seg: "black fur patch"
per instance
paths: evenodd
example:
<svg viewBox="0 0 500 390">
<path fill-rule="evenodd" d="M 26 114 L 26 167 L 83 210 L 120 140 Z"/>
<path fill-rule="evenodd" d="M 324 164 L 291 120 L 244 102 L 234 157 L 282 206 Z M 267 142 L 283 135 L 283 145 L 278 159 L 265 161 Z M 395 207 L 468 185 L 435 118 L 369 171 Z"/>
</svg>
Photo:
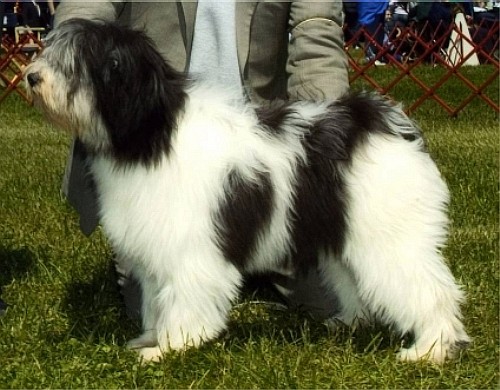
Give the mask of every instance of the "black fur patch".
<svg viewBox="0 0 500 390">
<path fill-rule="evenodd" d="M 226 258 L 240 269 L 244 269 L 252 254 L 255 247 L 258 233 L 269 223 L 273 202 L 273 191 L 269 174 L 261 172 L 256 173 L 258 181 L 250 182 L 242 179 L 236 171 L 232 171 L 228 176 L 225 186 L 226 194 L 226 200 L 220 207 L 218 212 L 214 219 L 219 238 L 219 244 Z"/>
<path fill-rule="evenodd" d="M 91 85 L 94 89 L 96 100 L 96 114 L 103 118 L 111 139 L 112 147 L 111 153 L 116 160 L 123 163 L 135 163 L 140 162 L 148 165 L 157 163 L 160 157 L 170 149 L 170 139 L 176 125 L 176 119 L 185 103 L 184 77 L 169 66 L 156 50 L 150 40 L 144 33 L 123 28 L 115 24 L 99 23 L 83 20 L 71 20 L 72 28 L 76 32 L 72 37 L 78 37 L 78 31 L 83 42 L 76 46 L 80 52 L 75 54 L 78 61 L 84 61 L 91 80 Z"/>
<path fill-rule="evenodd" d="M 336 254 L 340 254 L 343 246 L 346 222 L 344 213 L 346 208 L 344 194 L 344 183 L 338 169 L 340 163 L 317 153 L 310 153 L 307 164 L 301 163 L 297 169 L 297 183 L 294 206 L 294 220 L 292 226 L 292 240 L 294 244 L 293 258 L 289 260 L 295 268 L 304 271 L 311 267 L 317 266 L 319 249 L 332 249 Z"/>
<path fill-rule="evenodd" d="M 318 251 L 322 249 L 333 250 L 334 255 L 340 255 L 343 249 L 346 231 L 346 218 L 347 204 L 345 184 L 341 170 L 348 168 L 355 150 L 366 138 L 368 134 L 375 133 L 390 134 L 397 137 L 402 135 L 393 132 L 387 124 L 386 117 L 392 108 L 384 99 L 377 99 L 364 94 L 350 94 L 331 104 L 325 114 L 317 120 L 304 140 L 304 144 L 307 154 L 307 161 L 298 165 L 294 210 L 295 216 L 292 232 L 295 249 L 292 264 L 300 270 L 304 270 L 317 264 Z"/>
<path fill-rule="evenodd" d="M 319 250 L 331 250 L 336 256 L 342 253 L 345 239 L 347 202 L 343 170 L 348 168 L 356 148 L 364 142 L 370 133 L 385 134 L 410 140 L 421 136 L 416 128 L 413 133 L 400 133 L 389 125 L 388 120 L 389 114 L 395 115 L 394 109 L 387 100 L 362 93 L 360 94 L 349 94 L 330 104 L 324 114 L 319 117 L 310 129 L 306 128 L 307 122 L 300 119 L 300 108 L 292 102 L 276 102 L 256 110 L 259 121 L 270 133 L 279 136 L 288 130 L 282 125 L 302 127 L 304 134 L 303 144 L 307 157 L 305 161 L 299 161 L 297 166 L 293 210 L 291 225 L 292 245 L 292 257 L 283 260 L 290 266 L 302 271 L 317 266 Z M 263 190 L 238 181 L 235 175 L 229 179 L 230 187 L 234 193 L 233 198 L 224 206 L 222 214 L 226 233 L 223 248 L 229 259 L 240 267 L 244 266 L 255 245 L 254 241 L 261 226 L 268 222 L 268 215 L 271 208 L 271 183 L 265 182 L 269 190 Z M 401 117 L 401 123 L 408 123 L 405 118 Z"/>
</svg>

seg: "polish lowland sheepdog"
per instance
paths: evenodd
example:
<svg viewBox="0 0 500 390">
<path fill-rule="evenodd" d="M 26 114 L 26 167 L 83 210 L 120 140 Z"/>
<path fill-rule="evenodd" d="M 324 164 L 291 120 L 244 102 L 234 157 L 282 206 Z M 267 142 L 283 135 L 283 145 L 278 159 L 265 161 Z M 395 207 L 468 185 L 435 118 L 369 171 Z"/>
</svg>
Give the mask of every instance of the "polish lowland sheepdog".
<svg viewBox="0 0 500 390">
<path fill-rule="evenodd" d="M 429 359 L 440 363 L 468 342 L 459 306 L 464 297 L 440 253 L 447 236 L 448 189 L 425 148 L 421 133 L 399 108 L 381 98 L 366 94 L 348 95 L 338 100 L 317 103 L 302 101 L 275 103 L 258 108 L 200 83 L 188 83 L 164 61 L 143 33 L 105 23 L 74 20 L 62 24 L 47 37 L 45 49 L 25 73 L 35 103 L 57 124 L 71 131 L 89 150 L 89 164 L 98 192 L 101 223 L 117 255 L 130 261 L 127 266 L 138 279 L 143 291 L 143 334 L 129 343 L 145 359 L 158 359 L 164 351 L 182 349 L 216 338 L 227 326 L 228 313 L 238 294 L 245 275 L 284 269 L 299 273 L 318 266 L 324 285 L 334 291 L 342 305 L 337 319 L 350 325 L 358 319 L 379 321 L 404 334 L 413 334 L 414 343 L 400 352 L 401 360 Z"/>
</svg>

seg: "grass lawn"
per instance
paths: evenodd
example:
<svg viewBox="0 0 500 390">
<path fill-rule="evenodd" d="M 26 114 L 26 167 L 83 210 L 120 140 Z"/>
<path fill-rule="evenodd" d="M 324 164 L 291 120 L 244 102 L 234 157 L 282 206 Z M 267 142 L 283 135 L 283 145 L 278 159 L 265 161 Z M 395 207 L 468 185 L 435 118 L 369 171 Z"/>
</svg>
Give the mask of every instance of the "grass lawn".
<svg viewBox="0 0 500 390">
<path fill-rule="evenodd" d="M 2 298 L 10 305 L 4 316 L 0 317 L 0 388 L 263 388 L 498 388 L 499 382 L 499 197 L 499 131 L 497 114 L 480 102 L 475 102 L 456 118 L 449 118 L 433 104 L 425 104 L 413 115 L 424 130 L 429 148 L 451 189 L 451 234 L 445 255 L 453 272 L 466 291 L 468 299 L 464 307 L 465 323 L 474 344 L 456 360 L 440 367 L 425 363 L 411 364 L 398 363 L 394 355 L 401 341 L 386 328 L 375 327 L 353 331 L 344 328 L 332 334 L 324 326 L 296 313 L 282 312 L 244 297 L 231 313 L 231 321 L 227 335 L 196 350 L 171 354 L 160 364 L 138 365 L 135 353 L 124 348 L 125 341 L 139 334 L 138 325 L 125 316 L 111 263 L 111 252 L 100 230 L 87 239 L 80 233 L 75 212 L 66 204 L 59 191 L 69 138 L 47 124 L 37 111 L 12 94 L 0 107 L 0 285 L 3 289 Z M 407 103 L 414 97 L 402 90 L 394 97 Z M 449 93 L 464 93 L 458 83 Z"/>
</svg>

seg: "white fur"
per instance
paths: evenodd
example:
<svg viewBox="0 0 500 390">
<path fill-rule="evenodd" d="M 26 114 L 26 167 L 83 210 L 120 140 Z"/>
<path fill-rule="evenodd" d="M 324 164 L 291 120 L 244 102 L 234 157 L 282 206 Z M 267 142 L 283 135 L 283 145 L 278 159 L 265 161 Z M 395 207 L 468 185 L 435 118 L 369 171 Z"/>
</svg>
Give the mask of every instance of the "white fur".
<svg viewBox="0 0 500 390">
<path fill-rule="evenodd" d="M 446 238 L 447 219 L 445 209 L 449 199 L 448 190 L 429 155 L 421 152 L 418 143 L 373 134 L 367 143 L 355 154 L 352 166 L 345 174 L 346 183 L 349 190 L 348 235 L 342 261 L 353 276 L 344 275 L 338 264 L 330 259 L 323 264 L 329 280 L 345 306 L 340 320 L 350 322 L 368 315 L 394 327 L 403 334 L 411 331 L 415 332 L 415 344 L 409 349 L 403 349 L 400 354 L 402 360 L 416 360 L 426 356 L 440 363 L 447 357 L 452 357 L 456 342 L 469 340 L 460 321 L 459 303 L 463 300 L 463 295 L 445 264 L 439 249 L 443 246 Z M 353 295 L 353 283 L 357 291 Z"/>
<path fill-rule="evenodd" d="M 345 234 L 341 248 L 317 248 L 323 284 L 335 292 L 341 304 L 341 311 L 336 319 L 349 324 L 362 320 L 376 319 L 391 326 L 401 333 L 414 332 L 415 344 L 399 353 L 402 360 L 430 359 L 439 363 L 453 355 L 457 346 L 469 340 L 462 324 L 459 305 L 464 298 L 442 256 L 441 249 L 446 242 L 448 190 L 431 158 L 423 150 L 423 142 L 413 124 L 398 108 L 393 108 L 374 97 L 370 98 L 372 124 L 354 117 L 359 112 L 359 101 L 346 99 L 341 104 L 293 102 L 275 132 L 262 127 L 253 107 L 213 88 L 199 85 L 187 90 L 187 98 L 176 118 L 178 122 L 154 129 L 173 136 L 150 145 L 162 149 L 145 163 L 139 159 L 120 160 L 115 153 L 113 136 L 121 137 L 120 129 L 106 129 L 106 120 L 95 113 L 97 98 L 83 57 L 79 74 L 75 74 L 74 47 L 100 25 L 78 20 L 55 29 L 45 52 L 26 70 L 33 75 L 31 88 L 35 99 L 53 121 L 71 130 L 93 153 L 89 161 L 99 197 L 101 222 L 119 258 L 127 260 L 120 267 L 138 278 L 143 291 L 143 334 L 128 343 L 147 360 L 158 360 L 165 351 L 199 345 L 218 336 L 226 327 L 228 313 L 242 283 L 244 273 L 272 271 L 290 272 L 294 269 L 283 270 L 283 259 L 296 260 L 293 230 L 298 211 L 294 209 L 295 196 L 300 185 L 298 167 L 309 167 L 308 156 L 322 157 L 322 167 L 329 166 L 340 189 L 322 188 L 306 188 L 303 214 L 316 204 L 307 197 L 317 189 L 318 196 L 331 196 L 345 214 L 347 226 L 344 232 L 342 221 L 328 220 Z M 269 221 L 258 227 L 255 246 L 242 266 L 233 264 L 221 248 L 216 218 L 228 195 L 227 175 L 235 172 L 241 182 L 258 184 L 263 173 L 273 190 Z M 317 143 L 329 136 L 340 137 L 324 148 Z M 340 122 L 331 126 L 315 127 L 319 120 Z M 337 146 L 348 155 L 341 161 L 341 154 L 328 146 Z M 140 110 L 138 129 L 148 110 Z M 168 96 L 156 83 L 151 90 Z M 146 45 L 133 46 L 150 52 L 155 49 Z M 118 41 L 125 30 L 115 27 Z M 80 32 L 74 43 L 70 38 L 75 31 Z M 373 115 L 374 106 L 385 114 Z M 77 80 L 66 80 L 64 75 L 75 76 Z M 172 79 L 158 77 L 168 84 Z M 328 110 L 339 110 L 329 117 Z M 353 124 L 364 129 L 352 129 Z"/>
</svg>

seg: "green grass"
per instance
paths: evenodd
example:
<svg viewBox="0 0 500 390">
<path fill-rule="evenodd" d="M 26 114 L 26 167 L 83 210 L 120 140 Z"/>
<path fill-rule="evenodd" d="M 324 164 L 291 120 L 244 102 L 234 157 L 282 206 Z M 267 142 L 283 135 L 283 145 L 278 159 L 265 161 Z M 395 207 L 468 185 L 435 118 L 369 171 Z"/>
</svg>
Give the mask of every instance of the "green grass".
<svg viewBox="0 0 500 390">
<path fill-rule="evenodd" d="M 11 305 L 0 320 L 0 388 L 315 388 L 499 388 L 499 284 L 498 243 L 499 209 L 498 192 L 499 160 L 498 117 L 481 102 L 476 102 L 453 120 L 433 105 L 427 103 L 414 116 L 424 130 L 429 147 L 451 189 L 451 236 L 445 254 L 456 277 L 464 286 L 468 299 L 464 307 L 465 323 L 474 343 L 457 360 L 440 367 L 425 363 L 401 364 L 394 358 L 400 340 L 387 329 L 376 327 L 353 331 L 344 328 L 333 334 L 322 325 L 296 313 L 281 312 L 266 306 L 252 303 L 246 298 L 232 311 L 229 331 L 225 336 L 196 350 L 172 354 L 161 364 L 138 365 L 135 354 L 124 347 L 126 340 L 137 335 L 139 327 L 125 316 L 111 264 L 111 252 L 100 230 L 87 239 L 79 232 L 76 215 L 65 203 L 59 192 L 69 138 L 49 126 L 36 111 L 12 94 L 0 107 L 0 284 L 3 288 L 3 298 Z M 395 98 L 408 102 L 414 97 L 402 91 Z"/>
</svg>

